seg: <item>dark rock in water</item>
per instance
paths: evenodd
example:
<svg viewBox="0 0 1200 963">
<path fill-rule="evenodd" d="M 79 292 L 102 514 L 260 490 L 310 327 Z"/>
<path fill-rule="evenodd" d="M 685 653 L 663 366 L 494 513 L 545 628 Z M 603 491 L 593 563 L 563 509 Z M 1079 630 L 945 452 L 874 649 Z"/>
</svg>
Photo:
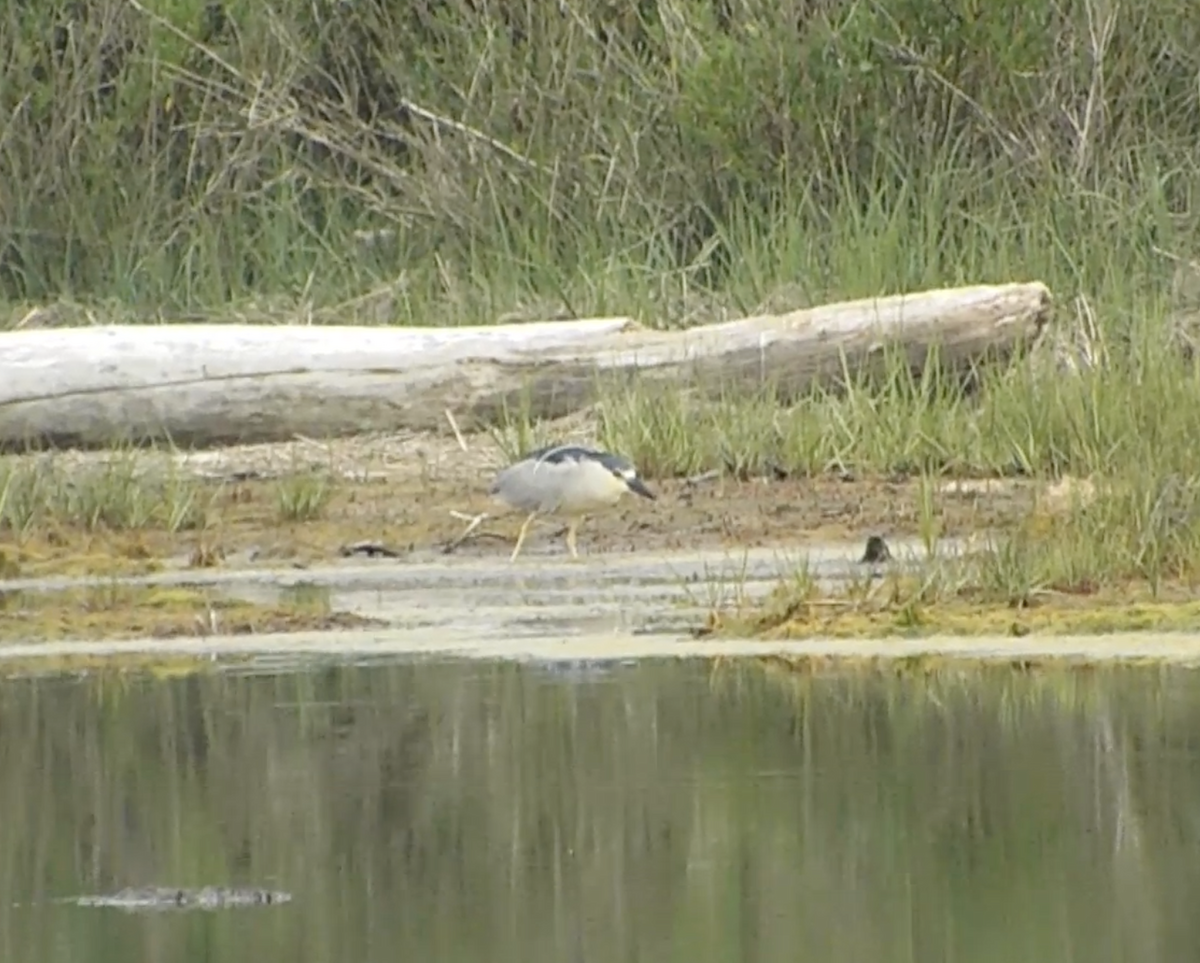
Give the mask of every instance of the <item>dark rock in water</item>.
<svg viewBox="0 0 1200 963">
<path fill-rule="evenodd" d="M 890 550 L 881 536 L 873 535 L 868 538 L 863 556 L 859 564 L 879 564 L 889 561 L 891 557 Z"/>
<path fill-rule="evenodd" d="M 57 901 L 87 907 L 104 907 L 135 911 L 182 910 L 190 909 L 203 910 L 274 905 L 291 902 L 292 897 L 290 893 L 257 889 L 241 889 L 209 886 L 198 889 L 187 889 L 164 887 L 140 887 L 123 889 L 113 894 L 105 895 L 72 897 Z"/>
</svg>

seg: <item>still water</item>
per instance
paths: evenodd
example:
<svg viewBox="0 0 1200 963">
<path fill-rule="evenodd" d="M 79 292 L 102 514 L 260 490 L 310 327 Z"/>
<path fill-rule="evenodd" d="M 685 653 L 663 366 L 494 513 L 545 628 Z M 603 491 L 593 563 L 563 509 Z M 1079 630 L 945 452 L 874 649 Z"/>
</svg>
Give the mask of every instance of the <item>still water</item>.
<svg viewBox="0 0 1200 963">
<path fill-rule="evenodd" d="M 172 680 L 28 679 L 0 683 L 0 959 L 17 963 L 464 961 L 537 963 L 822 961 L 1178 961 L 1200 959 L 1200 685 L 1192 674 L 1135 670 L 1038 676 L 999 671 L 952 677 L 833 676 L 799 679 L 762 666 L 675 662 L 592 669 L 451 662 L 334 668 L 276 674 L 216 673 Z M 141 886 L 216 886 L 261 887 L 293 894 L 287 904 L 252 908 L 136 913 L 53 901 Z"/>
</svg>

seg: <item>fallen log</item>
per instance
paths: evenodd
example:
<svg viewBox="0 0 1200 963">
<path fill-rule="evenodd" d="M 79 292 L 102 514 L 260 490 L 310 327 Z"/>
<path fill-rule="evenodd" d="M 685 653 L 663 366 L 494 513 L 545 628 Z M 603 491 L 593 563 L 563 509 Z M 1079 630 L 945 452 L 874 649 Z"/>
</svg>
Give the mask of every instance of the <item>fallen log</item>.
<svg viewBox="0 0 1200 963">
<path fill-rule="evenodd" d="M 289 440 L 298 435 L 329 438 L 379 430 L 448 430 L 447 409 L 464 430 L 496 422 L 504 410 L 520 409 L 539 419 L 562 416 L 590 405 L 608 375 L 703 392 L 749 391 L 769 383 L 785 397 L 836 384 L 846 376 L 879 372 L 888 343 L 900 346 L 914 370 L 920 370 L 936 345 L 941 364 L 964 371 L 991 357 L 1000 360 L 1036 341 L 1049 318 L 1051 297 L 1043 283 L 949 289 L 840 303 L 778 315 L 757 316 L 680 331 L 649 330 L 626 317 L 439 329 L 429 328 L 205 324 L 105 326 L 0 332 L 0 448 L 10 450 L 35 445 L 94 447 L 164 437 L 183 447 Z"/>
</svg>

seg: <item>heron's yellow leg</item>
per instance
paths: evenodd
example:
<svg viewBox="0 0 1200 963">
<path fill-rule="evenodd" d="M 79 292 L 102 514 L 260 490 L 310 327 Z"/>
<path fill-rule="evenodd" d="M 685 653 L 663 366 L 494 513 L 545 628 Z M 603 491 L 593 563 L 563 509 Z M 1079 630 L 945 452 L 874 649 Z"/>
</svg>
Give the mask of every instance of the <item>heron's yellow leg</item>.
<svg viewBox="0 0 1200 963">
<path fill-rule="evenodd" d="M 534 512 L 529 515 L 520 529 L 514 549 L 510 558 L 510 562 L 515 562 L 519 554 L 526 536 L 529 527 L 538 513 Z"/>
<path fill-rule="evenodd" d="M 579 526 L 583 520 L 583 516 L 574 516 L 569 520 L 566 538 L 567 547 L 573 560 L 578 558 L 577 545 L 577 534 Z"/>
</svg>

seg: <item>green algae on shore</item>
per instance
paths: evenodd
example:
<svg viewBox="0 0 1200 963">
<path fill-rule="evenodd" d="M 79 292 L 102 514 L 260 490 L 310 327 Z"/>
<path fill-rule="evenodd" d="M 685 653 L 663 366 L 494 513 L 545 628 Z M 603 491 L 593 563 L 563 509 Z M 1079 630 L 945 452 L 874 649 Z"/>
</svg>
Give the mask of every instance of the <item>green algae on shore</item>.
<svg viewBox="0 0 1200 963">
<path fill-rule="evenodd" d="M 87 639 L 157 638 L 330 629 L 348 629 L 382 623 L 353 614 L 332 611 L 326 602 L 294 593 L 272 604 L 262 604 L 192 587 L 130 586 L 115 582 L 110 585 L 52 591 L 0 591 L 0 642 Z"/>
</svg>

